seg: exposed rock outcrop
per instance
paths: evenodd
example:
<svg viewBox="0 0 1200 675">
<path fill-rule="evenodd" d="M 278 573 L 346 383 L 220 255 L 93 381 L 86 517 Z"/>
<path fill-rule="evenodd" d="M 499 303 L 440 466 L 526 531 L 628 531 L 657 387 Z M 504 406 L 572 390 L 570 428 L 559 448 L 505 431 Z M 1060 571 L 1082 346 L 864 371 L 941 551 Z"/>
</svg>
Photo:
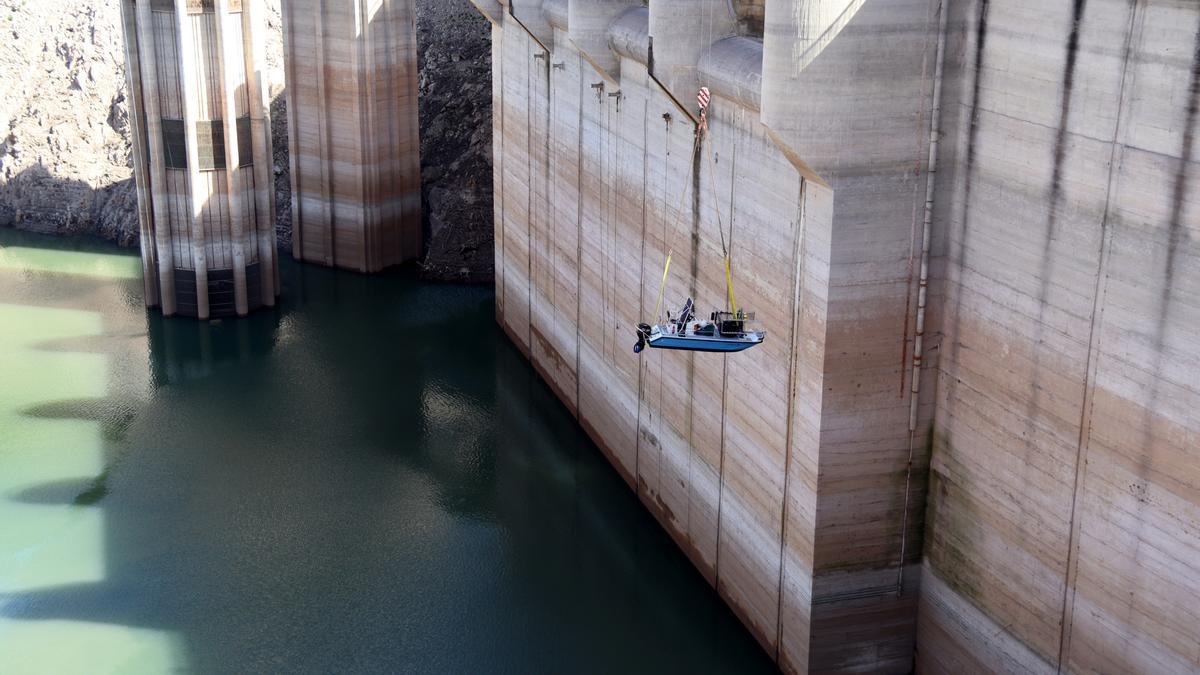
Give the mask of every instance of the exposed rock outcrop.
<svg viewBox="0 0 1200 675">
<path fill-rule="evenodd" d="M 490 24 L 465 0 L 418 0 L 417 5 L 423 215 L 423 225 L 427 250 L 423 267 L 426 277 L 482 281 L 492 279 L 494 263 L 493 245 L 491 141 L 492 131 L 491 64 Z"/>
<path fill-rule="evenodd" d="M 0 24 L 7 47 L 0 51 L 0 81 L 5 83 L 5 93 L 0 99 L 0 226 L 16 226 L 41 232 L 98 234 L 127 246 L 137 244 L 136 196 L 132 185 L 130 149 L 126 138 L 128 118 L 124 89 L 124 64 L 120 28 L 120 12 L 117 3 L 64 2 L 48 3 L 29 0 L 0 0 Z"/>
</svg>

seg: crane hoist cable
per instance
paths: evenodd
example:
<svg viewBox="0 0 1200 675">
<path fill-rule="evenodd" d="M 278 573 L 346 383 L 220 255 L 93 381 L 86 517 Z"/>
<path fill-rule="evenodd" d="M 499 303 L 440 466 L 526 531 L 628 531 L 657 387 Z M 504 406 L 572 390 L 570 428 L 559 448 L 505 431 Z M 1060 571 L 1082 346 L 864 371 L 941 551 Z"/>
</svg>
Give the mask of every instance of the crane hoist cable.
<svg viewBox="0 0 1200 675">
<path fill-rule="evenodd" d="M 688 194 L 688 190 L 681 191 L 680 200 L 675 211 L 671 227 L 663 241 L 667 244 L 667 253 L 659 292 L 654 313 L 654 322 L 659 319 L 665 291 L 665 286 L 673 254 L 673 247 L 674 235 L 682 215 L 682 210 Z M 694 138 L 688 171 L 690 175 L 695 165 L 695 160 L 700 139 L 699 133 L 697 129 Z"/>
<path fill-rule="evenodd" d="M 713 197 L 713 208 L 717 219 L 727 283 L 727 293 L 731 312 L 736 314 L 738 310 L 733 287 L 731 267 L 731 259 L 725 235 L 723 222 L 717 198 L 719 194 L 715 181 L 716 165 L 711 142 L 707 144 L 711 166 L 710 175 Z M 729 241 L 733 240 L 732 235 L 733 222 L 731 217 Z"/>
<path fill-rule="evenodd" d="M 736 315 L 738 311 L 733 285 L 731 257 L 728 248 L 728 241 L 732 240 L 733 222 L 731 218 L 729 238 L 726 238 L 723 221 L 717 197 L 719 193 L 715 181 L 717 166 L 711 142 L 707 144 L 707 153 L 710 163 L 710 180 L 712 188 L 713 207 L 717 222 L 727 285 L 727 295 L 731 312 Z M 667 248 L 667 253 L 654 314 L 654 320 L 659 320 L 665 291 L 665 287 L 673 254 L 673 243 L 675 230 L 682 215 L 682 208 L 690 191 L 686 190 L 681 192 L 679 204 L 675 212 Z M 699 122 L 695 130 L 694 141 L 688 170 L 689 174 L 694 170 L 697 152 L 708 133 L 707 111 L 710 100 L 710 94 L 707 87 L 702 87 L 697 97 L 700 107 Z"/>
<path fill-rule="evenodd" d="M 710 183 L 712 187 L 713 208 L 717 221 L 721 244 L 727 284 L 727 292 L 730 311 L 736 315 L 738 310 L 733 287 L 730 255 L 724 230 L 723 219 L 721 214 L 715 177 L 717 169 L 713 144 L 710 142 L 705 144 L 710 162 Z M 698 96 L 698 100 L 701 105 L 698 138 L 702 135 L 708 135 L 709 130 L 707 112 L 710 95 L 708 87 L 702 87 Z M 733 232 L 733 221 L 731 217 L 729 240 L 731 243 Z"/>
</svg>

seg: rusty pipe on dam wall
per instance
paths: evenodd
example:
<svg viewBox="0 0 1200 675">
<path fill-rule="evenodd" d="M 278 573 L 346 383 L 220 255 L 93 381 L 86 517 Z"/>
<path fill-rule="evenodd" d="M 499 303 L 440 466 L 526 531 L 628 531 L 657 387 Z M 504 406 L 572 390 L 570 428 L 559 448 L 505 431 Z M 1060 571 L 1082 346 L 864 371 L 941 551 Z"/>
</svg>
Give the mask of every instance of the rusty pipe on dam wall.
<svg viewBox="0 0 1200 675">
<path fill-rule="evenodd" d="M 930 258 L 939 145 L 941 133 L 941 106 L 944 72 L 945 49 L 948 26 L 948 11 L 945 5 L 947 0 L 940 0 L 938 8 L 939 24 L 931 105 L 928 156 L 925 174 L 926 187 L 922 226 L 917 305 L 912 354 L 908 431 L 908 451 L 901 528 L 901 546 L 897 567 L 896 596 L 902 595 L 904 582 L 904 570 L 908 541 L 908 522 L 911 504 L 911 488 L 921 386 L 921 377 L 925 348 L 925 332 L 930 274 Z"/>
</svg>

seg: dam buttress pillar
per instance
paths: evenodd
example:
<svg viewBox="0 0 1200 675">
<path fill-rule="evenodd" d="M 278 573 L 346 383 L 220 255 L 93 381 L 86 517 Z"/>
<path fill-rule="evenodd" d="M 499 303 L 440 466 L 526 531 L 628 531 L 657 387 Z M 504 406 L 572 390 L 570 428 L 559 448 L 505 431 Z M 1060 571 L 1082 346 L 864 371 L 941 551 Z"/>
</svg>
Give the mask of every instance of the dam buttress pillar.
<svg viewBox="0 0 1200 675">
<path fill-rule="evenodd" d="M 422 240 L 415 18 L 412 0 L 357 0 L 348 3 L 325 0 L 286 0 L 283 11 L 292 192 L 293 256 L 299 260 L 372 273 L 421 256 Z"/>
<path fill-rule="evenodd" d="M 257 0 L 122 0 L 133 153 L 147 306 L 161 306 L 164 314 L 198 317 L 242 316 L 259 307 L 274 305 L 278 292 L 270 128 L 261 78 L 262 50 L 261 6 Z"/>
</svg>

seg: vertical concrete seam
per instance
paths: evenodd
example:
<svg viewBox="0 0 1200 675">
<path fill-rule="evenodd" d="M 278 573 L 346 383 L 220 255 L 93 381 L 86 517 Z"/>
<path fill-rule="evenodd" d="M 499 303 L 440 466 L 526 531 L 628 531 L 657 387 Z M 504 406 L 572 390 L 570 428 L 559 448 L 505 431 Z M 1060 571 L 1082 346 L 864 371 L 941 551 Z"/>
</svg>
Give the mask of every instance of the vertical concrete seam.
<svg viewBox="0 0 1200 675">
<path fill-rule="evenodd" d="M 500 39 L 499 52 L 499 59 L 494 59 L 493 68 L 499 68 L 499 76 L 500 109 L 499 113 L 500 127 L 499 149 L 496 153 L 494 170 L 499 176 L 499 185 L 500 231 L 493 234 L 493 246 L 499 246 L 499 269 L 493 271 L 500 277 L 500 287 L 496 302 L 500 312 L 501 325 L 504 325 L 503 315 L 508 276 L 504 273 L 507 261 L 505 254 L 506 208 L 506 197 L 504 169 L 506 162 L 506 128 L 505 57 L 506 30 L 498 24 L 492 35 L 499 34 Z M 494 71 L 493 77 L 498 77 Z M 498 142 L 494 138 L 492 143 Z"/>
<path fill-rule="evenodd" d="M 724 473 L 726 453 L 726 423 L 728 360 L 728 355 L 722 355 L 722 377 L 719 458 L 718 479 L 717 523 L 716 528 L 716 551 L 714 563 L 714 586 L 721 594 L 720 579 L 721 540 L 724 485 Z"/>
<path fill-rule="evenodd" d="M 788 407 L 786 419 L 784 481 L 780 534 L 779 572 L 777 602 L 776 646 L 774 660 L 778 664 L 782 655 L 784 623 L 783 617 L 785 581 L 785 560 L 787 544 L 791 466 L 794 440 L 794 411 L 797 387 L 797 356 L 800 326 L 801 302 L 804 290 L 804 270 L 802 266 L 805 241 L 805 200 L 806 184 L 803 176 L 798 176 L 798 195 L 796 207 L 797 220 L 793 256 L 792 270 L 795 276 L 791 306 L 792 321 L 788 373 Z"/>
<path fill-rule="evenodd" d="M 377 239 L 380 243 L 380 268 L 401 261 L 405 256 L 403 237 L 411 224 L 402 217 L 397 219 L 395 214 L 396 200 L 405 198 L 404 191 L 410 187 L 406 182 L 401 181 L 401 192 L 399 196 L 394 193 L 397 172 L 396 157 L 400 152 L 395 146 L 395 115 L 385 113 L 387 168 L 383 169 L 378 144 L 375 148 L 376 176 L 376 223 Z M 385 74 L 382 85 L 388 113 L 397 109 L 395 89 L 395 79 L 400 66 L 390 48 L 396 43 L 393 29 L 397 14 L 391 0 L 383 0 L 381 8 L 384 17 L 381 22 L 384 44 L 389 46 L 389 55 L 384 64 Z M 380 86 L 376 69 L 378 65 L 373 64 L 371 80 L 373 88 Z M 407 69 L 408 49 L 399 53 Z M 385 187 L 380 171 L 386 171 L 389 186 Z M 415 30 L 408 37 L 415 39 Z M 376 133 L 374 126 L 372 133 Z"/>
<path fill-rule="evenodd" d="M 600 161 L 600 170 L 601 226 L 599 236 L 600 247 L 598 259 L 602 300 L 601 359 L 607 358 L 609 329 L 609 322 L 611 318 L 609 281 L 607 277 L 608 268 L 605 257 L 612 254 L 608 251 L 609 237 L 609 230 L 611 223 L 611 189 L 610 174 L 611 170 L 609 148 L 612 142 L 608 121 L 607 108 L 604 104 L 603 89 L 596 95 L 599 107 Z"/>
<path fill-rule="evenodd" d="M 560 313 L 557 303 L 557 281 L 560 273 L 557 208 L 558 204 L 559 181 L 550 181 L 551 168 L 557 165 L 557 147 L 554 134 L 558 96 L 554 75 L 556 70 L 550 63 L 554 57 L 552 52 L 547 54 L 547 74 L 546 137 L 545 184 L 547 209 L 547 242 L 546 249 L 550 262 L 549 282 L 550 292 L 549 300 L 551 325 L 550 332 L 556 354 L 556 368 L 561 362 L 561 350 L 558 341 L 560 326 Z"/>
<path fill-rule="evenodd" d="M 527 193 L 527 204 L 525 229 L 527 238 L 526 260 L 527 266 L 527 334 L 528 358 L 536 370 L 538 362 L 537 352 L 532 334 L 536 331 L 536 316 L 532 307 L 535 294 L 538 289 L 535 279 L 538 272 L 536 261 L 536 251 L 537 241 L 536 230 L 542 215 L 535 207 L 534 193 L 538 186 L 538 173 L 535 169 L 535 138 L 537 134 L 536 118 L 539 111 L 535 111 L 535 107 L 539 102 L 535 96 L 535 89 L 540 90 L 541 82 L 536 69 L 526 61 L 526 131 Z M 537 63 L 537 54 L 532 54 L 532 62 Z"/>
<path fill-rule="evenodd" d="M 556 239 L 552 233 L 555 220 L 551 197 L 550 177 L 551 155 L 551 134 L 552 78 L 553 70 L 551 66 L 552 52 L 546 48 L 542 62 L 542 71 L 544 75 L 544 90 L 545 96 L 543 133 L 542 181 L 543 203 L 543 241 L 544 259 L 550 259 L 550 268 L 548 273 L 543 273 L 550 286 L 549 311 L 550 325 L 546 339 L 551 341 L 557 362 L 558 347 L 555 343 L 557 324 L 557 308 L 555 302 L 555 280 L 557 273 L 553 251 L 556 247 Z"/>
<path fill-rule="evenodd" d="M 358 147 L 357 161 L 360 168 L 355 174 L 357 201 L 355 206 L 359 220 L 359 271 L 365 273 L 371 270 L 371 233 L 368 225 L 371 211 L 370 198 L 370 181 L 367 177 L 375 171 L 373 146 L 375 142 L 374 130 L 370 125 L 370 106 L 372 81 L 368 82 L 374 73 L 364 74 L 364 69 L 368 69 L 367 56 L 370 39 L 365 0 L 353 0 L 356 37 L 351 48 L 351 71 L 354 75 L 355 108 L 359 132 L 356 140 Z"/>
<path fill-rule="evenodd" d="M 643 97 L 641 129 L 642 139 L 641 146 L 642 150 L 641 213 L 641 236 L 638 275 L 638 319 L 645 315 L 645 291 L 644 282 L 647 220 L 648 166 L 649 159 L 648 152 L 649 137 L 648 130 L 649 125 L 648 100 Z M 648 365 L 647 360 L 639 358 L 638 381 L 638 403 L 637 424 L 635 436 L 635 469 L 634 473 L 635 493 L 640 493 L 640 451 L 642 436 L 642 405 L 644 397 L 644 375 Z"/>
<path fill-rule="evenodd" d="M 690 255 L 689 297 L 695 298 L 698 285 L 698 262 L 699 256 L 698 231 L 701 215 L 699 187 L 701 183 L 700 176 L 701 169 L 700 162 L 702 138 L 698 126 L 692 126 L 693 140 L 689 171 L 683 175 L 684 187 L 682 195 L 687 195 L 686 182 L 690 177 L 692 184 L 691 215 L 692 235 L 689 239 Z M 695 381 L 696 353 L 685 351 L 688 401 L 686 424 L 686 436 L 688 449 L 689 465 L 695 450 L 694 426 L 695 416 Z M 718 507 L 716 537 L 716 551 L 714 563 L 714 587 L 719 589 L 720 526 L 720 513 L 723 478 L 724 444 L 723 421 L 722 427 L 718 472 Z M 678 213 L 671 225 L 673 230 L 679 223 Z M 670 236 L 674 241 L 674 231 Z M 660 458 L 660 473 L 662 463 Z"/>
<path fill-rule="evenodd" d="M 727 441 L 728 373 L 728 354 L 722 354 L 722 373 L 719 458 L 716 554 L 714 565 L 714 584 L 719 596 L 721 594 L 720 575 L 720 556 L 722 548 L 722 528 L 724 493 L 724 474 L 727 450 Z M 699 259 L 701 251 L 699 229 L 701 217 L 697 211 L 695 217 L 693 231 L 693 252 L 692 264 L 694 288 L 698 281 Z M 710 177 L 715 181 L 717 168 L 715 164 L 715 148 L 711 132 L 700 134 L 699 129 L 696 136 L 701 142 L 708 141 L 709 151 L 714 153 L 713 163 L 709 169 L 712 173 Z M 714 202 L 714 207 L 719 214 L 718 195 L 714 186 L 714 192 L 710 197 Z M 695 183 L 697 206 L 699 202 L 699 182 Z M 702 168 L 697 167 L 697 179 Z M 716 225 L 721 228 L 719 221 Z"/>
<path fill-rule="evenodd" d="M 315 27 L 315 53 L 317 61 L 317 80 L 318 102 L 317 109 L 318 141 L 320 156 L 317 162 L 321 168 L 321 195 L 322 235 L 325 240 L 324 263 L 330 266 L 336 266 L 336 241 L 333 222 L 333 168 L 329 137 L 330 133 L 330 111 L 326 87 L 328 60 L 328 47 L 325 37 L 325 0 L 317 0 L 314 23 Z"/>
<path fill-rule="evenodd" d="M 582 294 L 581 286 L 582 282 L 583 190 L 583 103 L 584 99 L 583 58 L 579 53 L 576 60 L 576 69 L 578 84 L 576 95 L 577 110 L 576 137 L 577 145 L 575 158 L 576 162 L 575 172 L 576 178 L 576 256 L 575 260 L 576 278 L 576 309 L 575 332 L 576 336 L 575 353 L 575 406 L 577 419 L 582 419 L 580 374 L 581 318 Z"/>
<path fill-rule="evenodd" d="M 1101 350 L 1103 315 L 1107 291 L 1108 265 L 1111 255 L 1113 229 L 1109 223 L 1113 195 L 1117 188 L 1123 152 L 1122 134 L 1126 117 L 1124 99 L 1129 78 L 1134 76 L 1131 60 L 1133 38 L 1143 0 L 1132 0 L 1123 51 L 1123 68 L 1117 96 L 1118 114 L 1109 161 L 1109 177 L 1101 225 L 1101 239 L 1096 276 L 1093 288 L 1093 303 L 1090 323 L 1086 366 L 1083 385 L 1084 401 L 1081 407 L 1069 525 L 1067 569 L 1064 586 L 1060 625 L 1060 639 L 1057 672 L 1061 674 L 1069 657 L 1074 610 L 1075 590 L 1079 560 L 1079 538 L 1082 522 L 1079 512 L 1080 496 L 1086 485 L 1087 460 L 1095 398 L 1095 380 Z"/>
<path fill-rule="evenodd" d="M 533 247 L 533 227 L 535 220 L 533 208 L 533 180 L 534 176 L 533 157 L 530 146 L 529 131 L 532 127 L 533 122 L 532 87 L 532 76 L 531 67 L 527 61 L 525 69 L 526 73 L 526 120 L 525 125 L 527 146 L 526 151 L 526 220 L 525 224 L 526 240 L 526 293 L 527 309 L 526 324 L 527 339 L 526 343 L 531 363 L 536 363 L 534 355 L 535 351 L 532 337 L 534 316 L 532 308 L 532 301 L 534 289 L 533 278 L 533 260 L 534 256 Z"/>
</svg>

